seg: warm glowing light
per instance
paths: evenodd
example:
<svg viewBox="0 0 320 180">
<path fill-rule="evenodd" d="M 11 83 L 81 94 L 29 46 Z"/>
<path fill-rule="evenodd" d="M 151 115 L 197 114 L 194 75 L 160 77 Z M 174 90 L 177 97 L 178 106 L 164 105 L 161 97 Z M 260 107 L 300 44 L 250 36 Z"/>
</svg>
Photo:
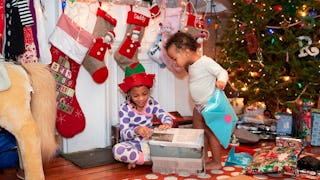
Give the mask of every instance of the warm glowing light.
<svg viewBox="0 0 320 180">
<path fill-rule="evenodd" d="M 290 76 L 283 76 L 280 78 L 284 81 L 289 81 L 291 79 Z"/>
<path fill-rule="evenodd" d="M 286 112 L 289 114 L 292 114 L 292 110 L 290 108 L 286 108 Z"/>
<path fill-rule="evenodd" d="M 247 91 L 249 89 L 245 86 L 240 89 L 243 91 Z"/>
<path fill-rule="evenodd" d="M 258 77 L 259 75 L 259 73 L 257 72 L 249 72 L 251 77 Z"/>
</svg>

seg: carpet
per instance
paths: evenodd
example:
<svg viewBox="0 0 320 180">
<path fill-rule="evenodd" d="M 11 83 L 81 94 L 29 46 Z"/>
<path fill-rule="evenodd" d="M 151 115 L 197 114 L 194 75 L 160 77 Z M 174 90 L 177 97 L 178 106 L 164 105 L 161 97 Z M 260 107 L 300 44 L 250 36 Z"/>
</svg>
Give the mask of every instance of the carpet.
<svg viewBox="0 0 320 180">
<path fill-rule="evenodd" d="M 226 154 L 222 157 L 223 163 L 222 161 L 223 168 L 219 170 L 206 170 L 206 172 L 195 174 L 182 173 L 176 174 L 166 174 L 162 173 L 154 172 L 147 174 L 132 177 L 125 180 L 149 180 L 153 179 L 172 180 L 222 180 L 220 179 L 229 180 L 249 180 L 258 179 L 263 180 L 261 179 L 268 180 L 283 180 L 306 179 L 320 180 L 320 175 L 310 176 L 301 175 L 302 178 L 292 175 L 288 175 L 280 173 L 269 173 L 253 175 L 243 175 L 243 167 L 239 166 L 224 166 L 227 158 Z M 320 159 L 319 155 L 303 152 L 301 157 L 308 155 L 313 156 Z"/>
<path fill-rule="evenodd" d="M 220 179 L 229 180 L 236 179 L 238 178 L 242 180 L 262 179 L 269 180 L 293 180 L 297 178 L 296 177 L 282 174 L 279 173 L 258 175 L 248 175 L 246 176 L 242 174 L 243 167 L 237 166 L 226 166 L 219 170 L 207 170 L 205 173 L 201 173 L 194 175 L 186 173 L 176 174 L 151 173 L 130 178 L 126 179 L 127 180 L 138 180 L 136 179 L 143 180 L 159 179 L 168 180 L 206 180 L 204 179 L 211 180 L 222 180 Z"/>
<path fill-rule="evenodd" d="M 67 160 L 78 166 L 83 169 L 90 168 L 98 166 L 106 165 L 115 163 L 117 162 L 113 157 L 112 153 L 112 149 L 109 147 L 105 147 L 107 148 L 98 148 L 86 151 L 80 151 L 78 152 L 61 154 L 62 157 Z"/>
</svg>

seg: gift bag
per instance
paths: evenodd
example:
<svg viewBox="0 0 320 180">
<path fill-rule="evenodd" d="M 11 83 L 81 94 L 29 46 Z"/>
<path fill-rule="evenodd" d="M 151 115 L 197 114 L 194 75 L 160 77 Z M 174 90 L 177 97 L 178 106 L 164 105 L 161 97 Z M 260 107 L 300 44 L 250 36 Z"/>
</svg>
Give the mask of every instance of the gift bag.
<svg viewBox="0 0 320 180">
<path fill-rule="evenodd" d="M 234 110 L 225 94 L 225 92 L 217 88 L 216 89 L 213 95 L 209 101 L 206 105 L 206 106 L 201 112 L 204 118 L 207 125 L 212 131 L 216 136 L 220 142 L 220 143 L 225 149 L 227 148 L 230 141 L 233 130 L 238 119 Z"/>
<path fill-rule="evenodd" d="M 228 154 L 228 156 L 225 163 L 225 166 L 239 166 L 246 167 L 248 163 L 252 160 L 252 156 L 249 154 L 244 152 L 236 153 L 235 152 L 235 147 L 233 146 L 230 150 Z"/>
</svg>

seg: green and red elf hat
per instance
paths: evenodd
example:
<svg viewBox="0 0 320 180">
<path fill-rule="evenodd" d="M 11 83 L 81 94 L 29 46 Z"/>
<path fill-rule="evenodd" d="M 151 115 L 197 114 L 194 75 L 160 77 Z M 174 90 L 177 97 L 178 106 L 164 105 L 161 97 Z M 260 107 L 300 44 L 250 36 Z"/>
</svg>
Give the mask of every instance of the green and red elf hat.
<svg viewBox="0 0 320 180">
<path fill-rule="evenodd" d="M 153 82 L 155 75 L 156 74 L 146 74 L 145 72 L 145 68 L 138 62 L 136 62 L 126 67 L 125 72 L 125 77 L 122 83 L 118 85 L 123 92 L 126 93 L 133 87 L 138 86 L 144 85 L 150 88 L 153 86 Z"/>
</svg>

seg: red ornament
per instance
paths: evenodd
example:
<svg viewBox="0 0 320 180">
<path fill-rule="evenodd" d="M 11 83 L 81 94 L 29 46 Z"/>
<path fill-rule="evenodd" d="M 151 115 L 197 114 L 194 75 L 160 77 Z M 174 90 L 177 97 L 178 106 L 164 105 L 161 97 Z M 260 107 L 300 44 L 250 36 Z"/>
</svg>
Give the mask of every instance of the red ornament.
<svg viewBox="0 0 320 180">
<path fill-rule="evenodd" d="M 245 3 L 250 4 L 252 3 L 252 0 L 245 0 Z"/>
<path fill-rule="evenodd" d="M 282 10 L 282 6 L 278 4 L 273 6 L 273 10 L 276 12 L 278 12 Z"/>
</svg>

